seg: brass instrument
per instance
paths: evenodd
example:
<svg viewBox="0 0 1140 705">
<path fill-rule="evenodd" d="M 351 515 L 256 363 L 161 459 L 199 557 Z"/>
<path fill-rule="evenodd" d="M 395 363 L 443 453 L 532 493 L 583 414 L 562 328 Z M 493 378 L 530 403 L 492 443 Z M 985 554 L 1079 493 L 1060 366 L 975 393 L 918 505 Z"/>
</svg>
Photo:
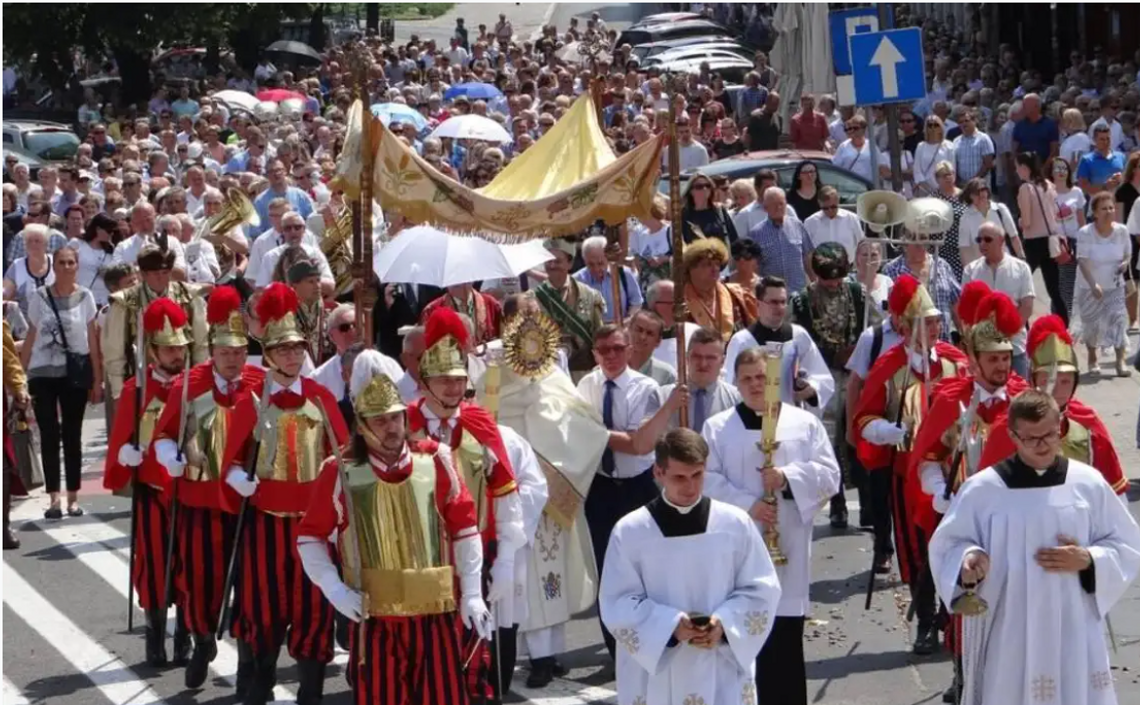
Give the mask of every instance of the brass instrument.
<svg viewBox="0 0 1140 705">
<path fill-rule="evenodd" d="M 325 255 L 335 279 L 335 291 L 338 295 L 348 290 L 354 281 L 352 272 L 353 254 L 351 238 L 352 234 L 352 208 L 344 207 L 334 220 L 333 224 L 326 229 L 320 243 L 321 252 Z"/>
<path fill-rule="evenodd" d="M 781 403 L 782 345 L 770 343 L 763 348 L 766 374 L 762 432 L 762 440 L 756 443 L 764 455 L 764 469 L 775 468 L 774 456 L 779 444 L 776 438 L 777 426 Z M 775 523 L 762 531 L 764 541 L 774 565 L 785 565 L 788 559 L 779 546 L 779 531 Z M 778 500 L 774 492 L 766 492 L 762 501 L 776 508 Z"/>
<path fill-rule="evenodd" d="M 252 203 L 243 191 L 235 186 L 224 193 L 224 201 L 221 212 L 203 221 L 195 235 L 195 239 L 203 238 L 219 249 L 225 247 L 225 241 L 224 236 L 235 228 L 246 224 L 256 226 L 260 224 L 260 219 Z"/>
</svg>

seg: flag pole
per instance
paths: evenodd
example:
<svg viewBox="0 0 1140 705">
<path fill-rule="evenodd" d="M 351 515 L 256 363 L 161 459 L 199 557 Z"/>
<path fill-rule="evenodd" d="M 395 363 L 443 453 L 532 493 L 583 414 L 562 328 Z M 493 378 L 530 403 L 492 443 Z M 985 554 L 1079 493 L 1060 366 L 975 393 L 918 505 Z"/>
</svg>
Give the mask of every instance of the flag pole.
<svg viewBox="0 0 1140 705">
<path fill-rule="evenodd" d="M 680 157 L 676 126 L 677 122 L 672 100 L 670 100 L 668 131 L 669 185 L 672 259 L 671 274 L 674 285 L 673 298 L 673 314 L 677 353 L 677 385 L 687 385 L 686 340 L 684 330 L 685 309 L 683 259 L 683 223 L 680 180 Z M 679 409 L 680 427 L 688 427 L 688 404 Z"/>
</svg>

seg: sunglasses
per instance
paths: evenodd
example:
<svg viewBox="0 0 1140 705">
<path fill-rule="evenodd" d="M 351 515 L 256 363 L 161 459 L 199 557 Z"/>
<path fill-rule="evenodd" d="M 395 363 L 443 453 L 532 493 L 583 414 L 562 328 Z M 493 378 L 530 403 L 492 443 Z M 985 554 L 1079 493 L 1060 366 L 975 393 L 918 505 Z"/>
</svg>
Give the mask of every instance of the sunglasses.
<svg viewBox="0 0 1140 705">
<path fill-rule="evenodd" d="M 625 344 L 613 344 L 615 345 L 601 346 L 595 348 L 596 352 L 601 355 L 606 356 L 623 352 L 629 347 Z"/>
<path fill-rule="evenodd" d="M 342 333 L 346 333 L 356 328 L 355 322 L 345 322 L 347 323 L 342 323 L 337 326 L 337 330 Z"/>
<path fill-rule="evenodd" d="M 852 132 L 864 130 L 862 126 L 850 125 L 845 127 L 845 132 Z"/>
<path fill-rule="evenodd" d="M 995 238 L 987 236 L 979 236 L 975 237 L 975 241 L 978 245 L 984 243 L 989 244 L 995 242 L 996 240 Z"/>
<path fill-rule="evenodd" d="M 701 183 L 700 184 L 696 184 L 692 186 L 692 190 L 708 190 L 711 188 L 711 184 Z"/>
</svg>

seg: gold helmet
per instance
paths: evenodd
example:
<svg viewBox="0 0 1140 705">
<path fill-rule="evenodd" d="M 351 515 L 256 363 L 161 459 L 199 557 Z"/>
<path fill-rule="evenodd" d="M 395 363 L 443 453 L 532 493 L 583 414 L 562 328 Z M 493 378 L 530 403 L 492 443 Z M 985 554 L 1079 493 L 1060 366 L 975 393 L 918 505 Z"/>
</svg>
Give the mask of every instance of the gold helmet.
<svg viewBox="0 0 1140 705">
<path fill-rule="evenodd" d="M 156 346 L 170 346 L 177 347 L 189 345 L 190 339 L 186 330 L 188 318 L 184 310 L 172 300 L 164 296 L 151 302 L 147 307 L 143 315 L 143 325 L 146 337 L 150 344 Z"/>
<path fill-rule="evenodd" d="M 1031 325 L 1026 343 L 1032 371 L 1045 370 L 1053 370 L 1057 372 L 1078 372 L 1077 360 L 1073 345 L 1073 340 L 1060 316 L 1053 314 L 1038 319 Z"/>
<path fill-rule="evenodd" d="M 257 317 L 263 327 L 261 343 L 265 350 L 282 345 L 306 340 L 300 329 L 296 314 L 299 305 L 296 292 L 286 284 L 275 281 L 264 290 L 256 306 Z"/>
<path fill-rule="evenodd" d="M 1024 324 L 1016 305 L 1005 292 L 994 291 L 990 293 L 978 304 L 973 323 L 965 336 L 967 350 L 973 354 L 989 352 L 1013 352 L 1012 340 L 1023 328 Z"/>
<path fill-rule="evenodd" d="M 406 406 L 403 401 L 394 381 L 385 370 L 385 359 L 382 354 L 374 350 L 364 350 L 358 355 L 353 363 L 349 389 L 357 419 L 365 419 L 406 410 Z"/>
<path fill-rule="evenodd" d="M 425 324 L 425 349 L 420 358 L 420 378 L 450 376 L 467 377 L 465 348 L 468 342 L 467 328 L 456 312 L 444 306 L 440 306 L 430 315 Z"/>
<path fill-rule="evenodd" d="M 888 297 L 888 306 L 891 313 L 906 321 L 911 321 L 936 316 L 941 316 L 942 312 L 936 307 L 927 289 L 913 276 L 904 274 L 897 278 Z"/>
<path fill-rule="evenodd" d="M 241 310 L 241 296 L 235 287 L 227 285 L 217 287 L 211 292 L 207 306 L 207 322 L 209 326 L 209 340 L 214 347 L 230 347 L 245 348 L 248 343 L 248 333 L 244 317 Z"/>
</svg>

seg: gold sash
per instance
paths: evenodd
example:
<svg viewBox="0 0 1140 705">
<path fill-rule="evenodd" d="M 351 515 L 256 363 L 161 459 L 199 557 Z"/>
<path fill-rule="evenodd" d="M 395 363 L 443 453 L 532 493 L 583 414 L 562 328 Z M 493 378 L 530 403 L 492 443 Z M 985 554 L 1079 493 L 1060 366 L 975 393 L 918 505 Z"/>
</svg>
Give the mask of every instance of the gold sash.
<svg viewBox="0 0 1140 705">
<path fill-rule="evenodd" d="M 455 610 L 454 571 L 449 563 L 450 545 L 435 506 L 436 472 L 433 456 L 413 453 L 411 475 L 400 482 L 388 482 L 378 479 L 368 463 L 347 465 L 345 472 L 353 506 L 353 532 L 361 546 L 360 552 L 348 543 L 349 532 L 340 533 L 341 556 L 362 556 L 361 581 L 371 616 L 411 616 L 451 612 Z M 351 587 L 361 589 L 355 579 L 356 571 L 345 571 Z"/>
</svg>

